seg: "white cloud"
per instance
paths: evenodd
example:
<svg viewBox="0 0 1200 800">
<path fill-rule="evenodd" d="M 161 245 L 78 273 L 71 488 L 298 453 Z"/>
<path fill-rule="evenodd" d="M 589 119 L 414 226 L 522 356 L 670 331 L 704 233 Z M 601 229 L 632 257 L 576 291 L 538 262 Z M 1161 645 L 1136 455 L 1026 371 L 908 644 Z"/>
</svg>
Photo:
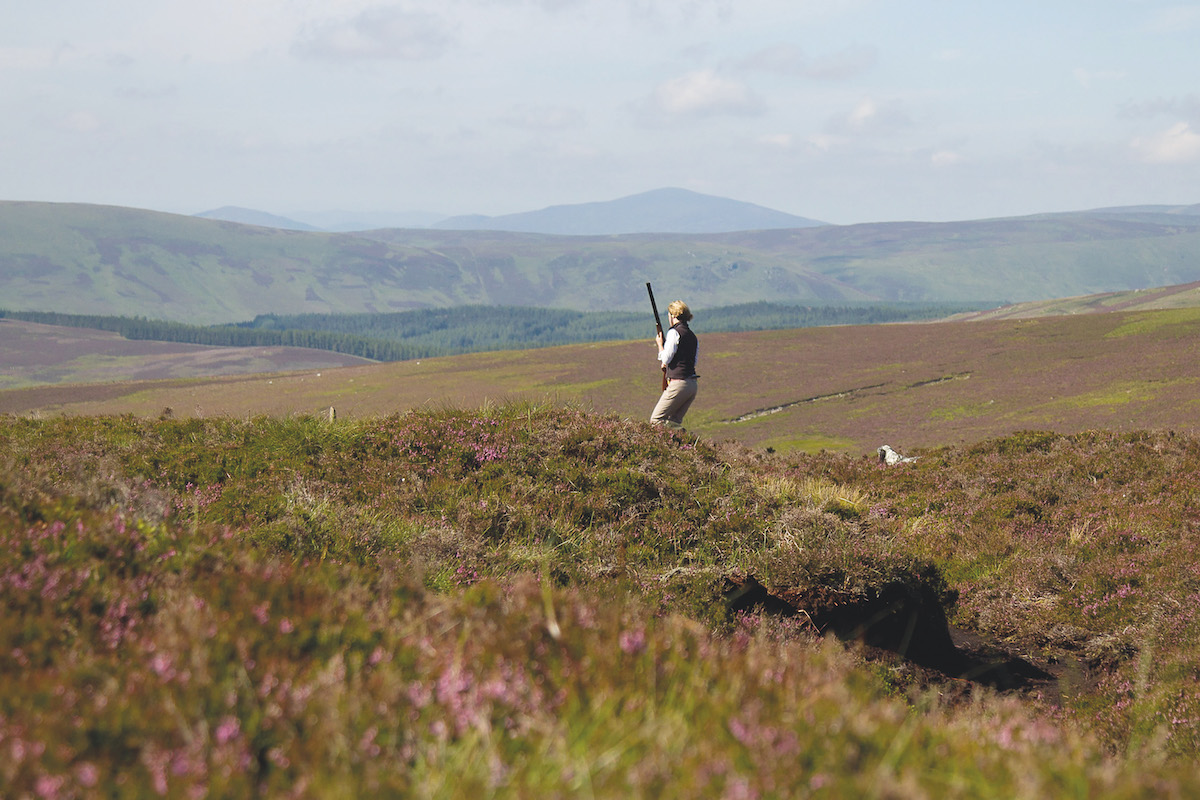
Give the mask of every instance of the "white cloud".
<svg viewBox="0 0 1200 800">
<path fill-rule="evenodd" d="M 832 54 L 813 59 L 805 70 L 805 75 L 812 78 L 828 80 L 843 80 L 863 75 L 876 66 L 878 59 L 878 52 L 875 47 L 863 46 L 854 46 Z"/>
<path fill-rule="evenodd" d="M 0 47 L 0 71 L 10 71 L 42 69 L 50 66 L 55 63 L 57 56 L 56 52 L 48 48 L 22 47 Z"/>
<path fill-rule="evenodd" d="M 820 152 L 825 153 L 829 152 L 840 146 L 842 142 L 840 138 L 826 134 L 815 134 L 807 138 L 806 143 L 813 149 Z"/>
<path fill-rule="evenodd" d="M 1179 122 L 1167 130 L 1152 136 L 1135 138 L 1130 145 L 1141 159 L 1149 163 L 1164 164 L 1188 163 L 1200 160 L 1200 134 L 1196 133 L 1187 122 Z"/>
<path fill-rule="evenodd" d="M 72 112 L 64 116 L 60 122 L 60 127 L 64 130 L 76 133 L 91 133 L 97 130 L 101 127 L 100 121 L 96 115 L 90 112 L 81 110 Z"/>
<path fill-rule="evenodd" d="M 785 133 L 777 133 L 773 134 L 766 134 L 758 138 L 759 143 L 767 146 L 786 150 L 792 148 L 794 142 L 794 138 L 791 134 Z"/>
<path fill-rule="evenodd" d="M 934 167 L 949 167 L 960 163 L 964 160 L 962 155 L 956 151 L 944 150 L 940 150 L 933 153 L 930 159 Z"/>
<path fill-rule="evenodd" d="M 846 120 L 851 128 L 862 128 L 868 126 L 874 120 L 878 119 L 879 115 L 879 111 L 876 103 L 871 98 L 864 98 L 853 111 L 847 115 Z"/>
<path fill-rule="evenodd" d="M 665 119 L 728 115 L 748 115 L 762 113 L 765 104 L 750 88 L 741 82 L 718 75 L 714 70 L 706 69 L 692 72 L 662 83 L 641 105 L 642 110 L 652 118 Z"/>
<path fill-rule="evenodd" d="M 1120 108 L 1118 116 L 1125 119 L 1148 119 L 1158 116 L 1167 116 L 1191 121 L 1200 124 L 1200 95 L 1192 93 L 1181 97 L 1161 98 L 1135 103 L 1127 103 Z"/>
<path fill-rule="evenodd" d="M 1072 73 L 1076 80 L 1086 89 L 1091 89 L 1094 84 L 1099 81 L 1107 81 L 1120 80 L 1127 77 L 1127 73 L 1115 70 L 1092 71 L 1081 68 L 1075 68 Z"/>
<path fill-rule="evenodd" d="M 910 122 L 908 115 L 897 102 L 891 102 L 882 105 L 870 97 L 865 97 L 852 109 L 831 119 L 827 127 L 830 132 L 838 134 L 857 135 L 886 135 L 907 126 Z"/>
<path fill-rule="evenodd" d="M 1185 6 L 1173 6 L 1158 11 L 1151 19 L 1148 25 L 1150 31 L 1158 33 L 1178 33 L 1193 30 L 1200 25 L 1200 5 L 1187 5 Z"/>
<path fill-rule="evenodd" d="M 801 48 L 791 44 L 781 43 L 759 50 L 741 62 L 739 66 L 746 69 L 753 69 L 820 80 L 844 80 L 862 75 L 875 66 L 878 59 L 877 48 L 865 46 L 853 46 L 834 53 L 815 58 L 807 56 Z"/>
<path fill-rule="evenodd" d="M 414 61 L 434 59 L 442 55 L 454 40 L 452 25 L 442 16 L 425 12 L 410 12 L 395 5 L 368 9 L 349 19 L 330 21 L 310 27 L 293 49 L 296 54 L 306 57 L 336 60 L 397 60 Z"/>
<path fill-rule="evenodd" d="M 808 58 L 802 49 L 794 45 L 781 43 L 759 50 L 741 62 L 740 66 L 749 69 L 755 69 L 784 74 L 801 74 L 808 64 Z"/>
<path fill-rule="evenodd" d="M 512 108 L 501 117 L 502 121 L 514 127 L 530 130 L 551 131 L 578 128 L 585 124 L 585 115 L 581 110 L 562 106 L 539 106 L 519 105 Z"/>
</svg>

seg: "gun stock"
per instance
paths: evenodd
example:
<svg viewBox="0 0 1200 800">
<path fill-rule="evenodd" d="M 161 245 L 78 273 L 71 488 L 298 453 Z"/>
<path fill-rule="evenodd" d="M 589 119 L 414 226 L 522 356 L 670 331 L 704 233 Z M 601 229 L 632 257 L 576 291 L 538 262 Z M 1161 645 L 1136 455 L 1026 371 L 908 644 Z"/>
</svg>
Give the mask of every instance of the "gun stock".
<svg viewBox="0 0 1200 800">
<path fill-rule="evenodd" d="M 657 334 L 659 337 L 663 337 L 664 333 L 650 282 L 646 282 L 646 286 L 652 308 Z M 666 390 L 668 383 L 665 364 L 662 368 L 662 372 L 661 389 Z"/>
</svg>

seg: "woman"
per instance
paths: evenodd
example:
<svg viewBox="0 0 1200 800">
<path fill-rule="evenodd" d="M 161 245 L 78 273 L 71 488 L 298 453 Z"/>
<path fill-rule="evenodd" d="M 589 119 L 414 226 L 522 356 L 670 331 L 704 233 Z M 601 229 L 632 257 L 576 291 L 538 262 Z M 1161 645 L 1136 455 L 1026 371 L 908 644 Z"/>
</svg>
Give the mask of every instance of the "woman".
<svg viewBox="0 0 1200 800">
<path fill-rule="evenodd" d="M 696 369 L 698 340 L 687 324 L 694 317 L 687 305 L 679 299 L 668 305 L 670 327 L 665 336 L 657 333 L 655 342 L 658 349 L 658 358 L 665 371 L 667 384 L 651 415 L 650 423 L 681 427 L 684 416 L 695 398 L 698 389 Z"/>
</svg>

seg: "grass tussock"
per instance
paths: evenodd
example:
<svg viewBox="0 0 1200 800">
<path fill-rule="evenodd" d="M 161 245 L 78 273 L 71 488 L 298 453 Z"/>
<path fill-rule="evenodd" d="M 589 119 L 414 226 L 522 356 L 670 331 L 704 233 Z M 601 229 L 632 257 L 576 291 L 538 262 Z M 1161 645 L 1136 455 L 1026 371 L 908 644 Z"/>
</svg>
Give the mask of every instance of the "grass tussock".
<svg viewBox="0 0 1200 800">
<path fill-rule="evenodd" d="M 929 454 L 900 468 L 831 454 L 777 459 L 675 432 L 564 408 L 515 405 L 471 411 L 444 409 L 367 420 L 58 418 L 0 419 L 0 727 L 0 783 L 15 797 L 192 796 L 638 797 L 1187 795 L 1198 787 L 1195 607 L 1200 586 L 1195 557 L 1200 442 L 1166 434 L 1029 434 Z M 837 601 L 907 591 L 936 597 L 956 623 L 1064 669 L 1058 696 L 1042 698 L 938 690 L 816 634 L 806 618 L 734 613 L 723 594 L 727 576 L 751 574 L 779 596 Z"/>
</svg>

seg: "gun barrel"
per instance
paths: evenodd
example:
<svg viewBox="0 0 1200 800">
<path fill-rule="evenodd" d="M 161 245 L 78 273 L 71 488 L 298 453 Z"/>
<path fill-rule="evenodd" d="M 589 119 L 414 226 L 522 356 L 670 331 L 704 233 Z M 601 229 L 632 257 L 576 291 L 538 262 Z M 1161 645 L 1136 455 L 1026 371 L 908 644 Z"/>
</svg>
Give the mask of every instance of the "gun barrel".
<svg viewBox="0 0 1200 800">
<path fill-rule="evenodd" d="M 654 316 L 657 332 L 661 334 L 663 331 L 659 314 L 650 282 L 647 282 L 646 285 Z"/>
<path fill-rule="evenodd" d="M 649 296 L 655 321 L 656 330 L 659 337 L 663 336 L 663 330 L 659 314 L 650 282 L 646 282 L 646 286 Z M 666 374 L 666 366 L 662 365 L 662 372 L 661 388 L 664 390 L 668 387 L 668 380 Z"/>
</svg>

